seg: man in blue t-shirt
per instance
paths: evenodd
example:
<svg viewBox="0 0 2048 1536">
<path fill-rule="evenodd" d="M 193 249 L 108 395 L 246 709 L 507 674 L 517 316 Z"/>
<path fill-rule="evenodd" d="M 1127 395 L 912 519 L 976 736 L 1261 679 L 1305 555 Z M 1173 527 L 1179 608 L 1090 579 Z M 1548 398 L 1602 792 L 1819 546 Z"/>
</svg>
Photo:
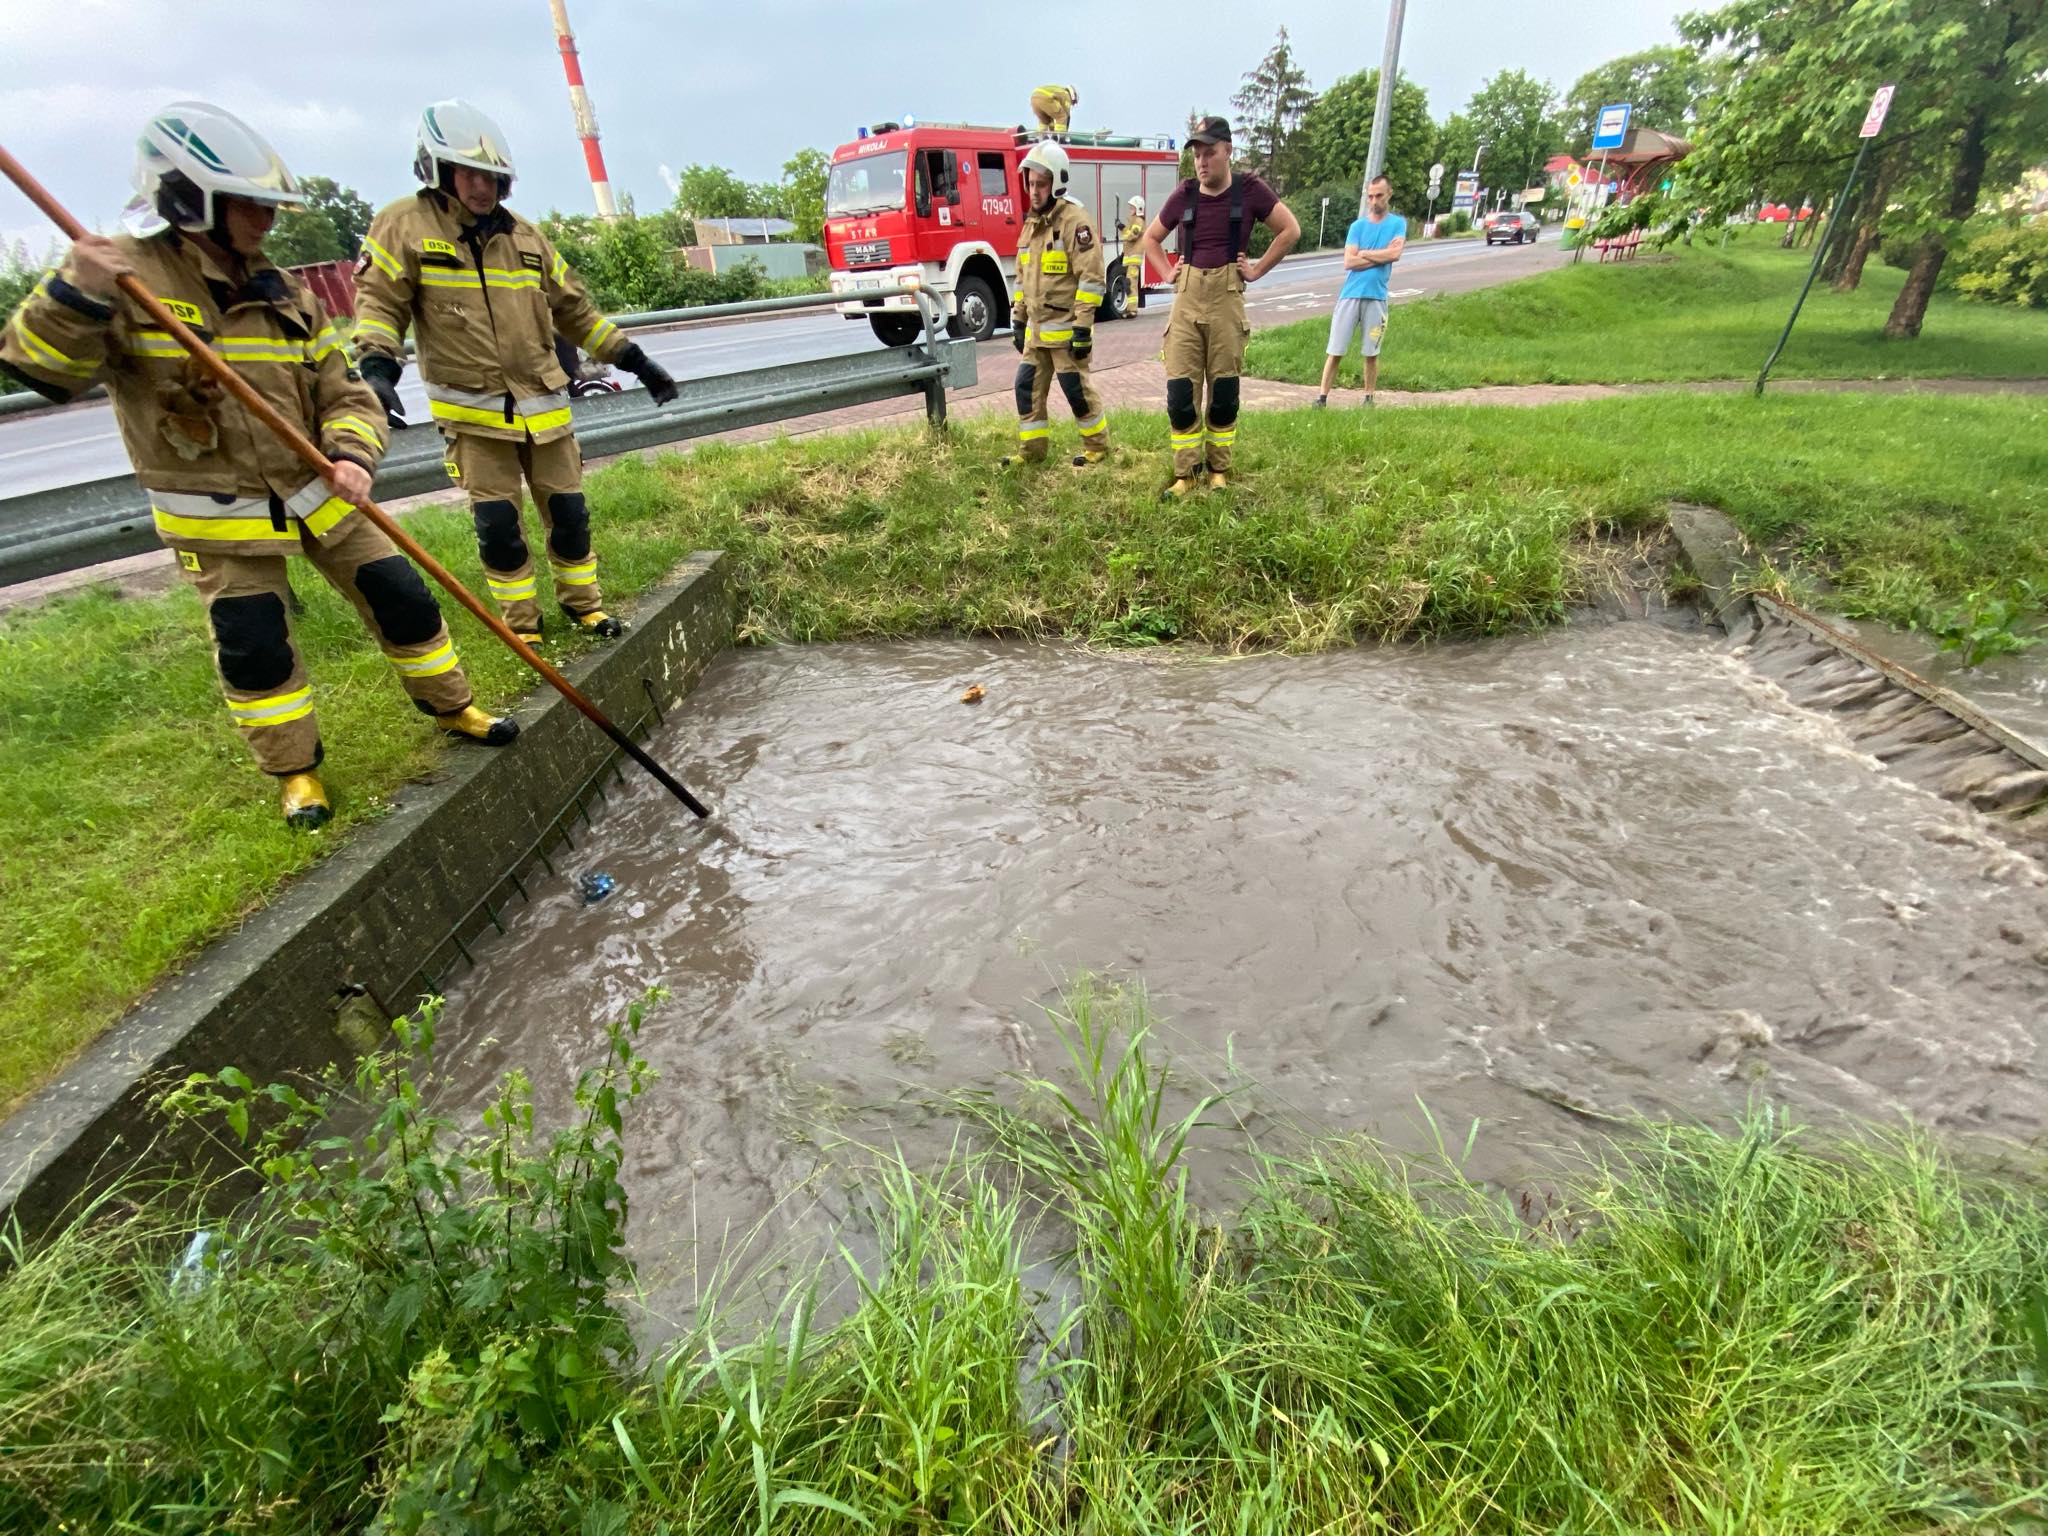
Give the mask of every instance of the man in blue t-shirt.
<svg viewBox="0 0 2048 1536">
<path fill-rule="evenodd" d="M 1389 211 L 1391 188 L 1383 174 L 1368 183 L 1366 214 L 1353 222 L 1348 232 L 1344 260 L 1346 276 L 1333 317 L 1316 407 L 1324 407 L 1354 330 L 1360 331 L 1364 371 L 1365 405 L 1373 404 L 1381 344 L 1386 324 L 1391 266 L 1404 251 L 1406 219 Z"/>
</svg>

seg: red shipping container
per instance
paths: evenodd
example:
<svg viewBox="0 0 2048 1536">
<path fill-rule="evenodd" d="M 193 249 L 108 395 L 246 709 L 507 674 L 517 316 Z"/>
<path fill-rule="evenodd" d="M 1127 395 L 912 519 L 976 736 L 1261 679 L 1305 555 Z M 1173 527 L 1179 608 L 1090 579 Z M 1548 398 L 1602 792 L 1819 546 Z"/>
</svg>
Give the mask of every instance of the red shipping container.
<svg viewBox="0 0 2048 1536">
<path fill-rule="evenodd" d="M 332 315 L 338 317 L 353 317 L 355 310 L 355 288 L 352 264 L 346 260 L 294 267 L 289 269 L 309 286 Z"/>
</svg>

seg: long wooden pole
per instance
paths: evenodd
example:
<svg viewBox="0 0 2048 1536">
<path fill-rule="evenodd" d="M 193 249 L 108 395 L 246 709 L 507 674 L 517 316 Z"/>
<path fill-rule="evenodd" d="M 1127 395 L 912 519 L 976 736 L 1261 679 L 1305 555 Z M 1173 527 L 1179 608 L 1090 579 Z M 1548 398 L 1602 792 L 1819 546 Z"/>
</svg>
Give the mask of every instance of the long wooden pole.
<svg viewBox="0 0 2048 1536">
<path fill-rule="evenodd" d="M 540 655 L 486 607 L 372 500 L 364 499 L 355 506 L 490 631 L 699 818 L 709 815 L 707 808 Z M 193 358 L 310 467 L 324 477 L 331 475 L 335 466 L 301 431 L 263 398 L 133 276 L 125 274 L 118 278 L 121 288 L 182 345 Z M 72 241 L 86 237 L 87 232 L 4 146 L 0 146 L 0 170 Z"/>
</svg>

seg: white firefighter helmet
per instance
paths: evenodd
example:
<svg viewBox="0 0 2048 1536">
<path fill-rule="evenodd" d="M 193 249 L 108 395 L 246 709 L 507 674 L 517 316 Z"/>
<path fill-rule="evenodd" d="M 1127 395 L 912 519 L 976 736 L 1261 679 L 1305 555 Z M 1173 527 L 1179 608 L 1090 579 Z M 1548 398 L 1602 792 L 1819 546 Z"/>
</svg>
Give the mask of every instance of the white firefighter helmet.
<svg viewBox="0 0 2048 1536">
<path fill-rule="evenodd" d="M 495 173 L 500 177 L 501 195 L 508 191 L 516 173 L 505 135 L 488 115 L 466 102 L 454 99 L 432 103 L 421 112 L 414 169 L 417 178 L 428 187 L 440 187 L 447 169 L 458 165 Z"/>
<path fill-rule="evenodd" d="M 1143 197 L 1134 195 L 1128 199 L 1128 209 L 1133 216 L 1142 218 L 1146 211 Z"/>
<path fill-rule="evenodd" d="M 1053 197 L 1065 195 L 1069 179 L 1069 157 L 1065 149 L 1052 140 L 1039 140 L 1033 144 L 1021 162 L 1021 171 L 1039 170 L 1050 177 Z"/>
<path fill-rule="evenodd" d="M 203 233 L 216 227 L 219 197 L 236 197 L 273 207 L 304 207 L 304 197 L 298 183 L 268 142 L 239 118 L 218 107 L 194 100 L 171 103 L 152 116 L 140 135 L 132 181 L 138 195 L 124 210 L 123 222 L 132 233 L 145 238 L 172 227 Z"/>
</svg>

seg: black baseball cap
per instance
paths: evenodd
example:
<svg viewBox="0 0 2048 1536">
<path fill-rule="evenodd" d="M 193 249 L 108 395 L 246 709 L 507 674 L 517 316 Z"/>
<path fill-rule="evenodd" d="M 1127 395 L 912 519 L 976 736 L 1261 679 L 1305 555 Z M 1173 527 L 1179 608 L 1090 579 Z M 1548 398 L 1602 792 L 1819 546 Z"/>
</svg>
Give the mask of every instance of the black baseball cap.
<svg viewBox="0 0 2048 1536">
<path fill-rule="evenodd" d="M 1209 116 L 1202 119 L 1195 129 L 1188 136 L 1188 144 L 1221 143 L 1232 143 L 1231 127 L 1227 119 L 1219 116 Z"/>
</svg>

